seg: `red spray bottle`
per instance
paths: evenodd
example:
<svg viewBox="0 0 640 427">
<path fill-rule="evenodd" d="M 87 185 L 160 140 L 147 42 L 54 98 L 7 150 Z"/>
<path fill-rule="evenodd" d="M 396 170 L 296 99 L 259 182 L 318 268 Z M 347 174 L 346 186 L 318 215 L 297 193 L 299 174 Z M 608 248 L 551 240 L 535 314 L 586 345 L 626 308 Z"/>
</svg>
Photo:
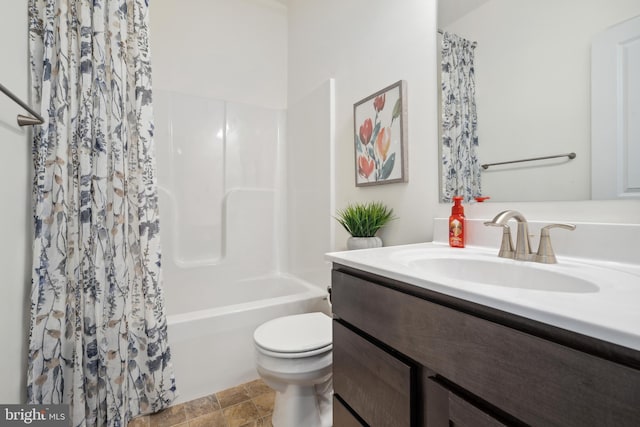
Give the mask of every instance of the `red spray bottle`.
<svg viewBox="0 0 640 427">
<path fill-rule="evenodd" d="M 449 243 L 451 247 L 464 248 L 465 246 L 465 241 L 464 228 L 465 224 L 464 209 L 461 203 L 464 197 L 458 196 L 453 197 L 454 203 L 449 220 Z"/>
</svg>

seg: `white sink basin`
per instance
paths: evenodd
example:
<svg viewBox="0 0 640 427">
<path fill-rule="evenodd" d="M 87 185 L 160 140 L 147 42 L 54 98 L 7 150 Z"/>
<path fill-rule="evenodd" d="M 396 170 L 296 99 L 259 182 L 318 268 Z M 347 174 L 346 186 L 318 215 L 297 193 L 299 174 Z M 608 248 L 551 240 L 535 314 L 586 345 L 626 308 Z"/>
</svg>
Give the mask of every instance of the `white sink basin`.
<svg viewBox="0 0 640 427">
<path fill-rule="evenodd" d="M 484 259 L 462 258 L 453 258 L 433 258 L 415 259 L 408 262 L 407 267 L 421 271 L 433 278 L 436 276 L 450 280 L 459 280 L 478 284 L 543 291 L 558 292 L 585 293 L 598 292 L 600 287 L 587 280 L 547 269 L 536 268 L 535 264 L 523 263 L 498 262 Z"/>
<path fill-rule="evenodd" d="M 332 253 L 326 254 L 329 260 L 348 267 L 359 269 L 405 283 L 507 312 L 635 349 L 640 350 L 640 264 L 630 264 L 561 257 L 556 264 L 545 264 L 498 258 L 497 249 L 481 248 L 454 249 L 441 244 L 424 243 L 418 244 Z"/>
</svg>

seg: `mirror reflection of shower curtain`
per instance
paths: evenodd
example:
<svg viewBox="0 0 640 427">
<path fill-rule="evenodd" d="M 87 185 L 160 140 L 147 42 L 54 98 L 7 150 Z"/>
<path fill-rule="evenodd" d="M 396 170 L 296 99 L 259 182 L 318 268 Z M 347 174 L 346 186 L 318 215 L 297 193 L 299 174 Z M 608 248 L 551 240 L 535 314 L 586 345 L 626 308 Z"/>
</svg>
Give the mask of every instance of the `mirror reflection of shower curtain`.
<svg viewBox="0 0 640 427">
<path fill-rule="evenodd" d="M 442 172 L 441 183 L 441 201 L 450 202 L 455 195 L 463 196 L 465 201 L 471 200 L 475 197 L 481 195 L 480 168 L 477 153 L 478 143 L 475 86 L 474 58 L 476 43 L 465 39 L 457 35 L 444 32 L 442 42 L 441 78 L 442 82 L 442 125 L 441 146 Z"/>
</svg>

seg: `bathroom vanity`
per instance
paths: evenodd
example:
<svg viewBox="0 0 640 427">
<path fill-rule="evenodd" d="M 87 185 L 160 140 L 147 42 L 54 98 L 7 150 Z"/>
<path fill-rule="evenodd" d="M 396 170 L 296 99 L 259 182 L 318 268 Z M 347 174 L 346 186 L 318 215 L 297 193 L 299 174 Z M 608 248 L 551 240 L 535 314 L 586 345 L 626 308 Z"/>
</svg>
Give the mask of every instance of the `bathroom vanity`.
<svg viewBox="0 0 640 427">
<path fill-rule="evenodd" d="M 606 319 L 584 320 L 580 317 L 615 311 L 621 322 L 638 320 L 637 313 L 626 319 L 626 307 L 638 306 L 637 301 L 625 306 L 623 299 L 633 298 L 635 290 L 615 289 L 622 299 L 599 312 L 588 309 L 600 291 L 607 298 L 605 290 L 583 289 L 555 292 L 542 289 L 499 289 L 483 292 L 483 284 L 478 284 L 475 295 L 459 277 L 452 279 L 452 286 L 441 286 L 445 280 L 436 275 L 432 281 L 424 279 L 426 273 L 415 270 L 415 263 L 401 261 L 432 250 L 429 245 L 416 247 L 400 256 L 392 248 L 329 254 L 332 263 L 334 426 L 467 426 L 472 427 L 513 425 L 550 426 L 640 426 L 640 350 L 634 344 L 640 345 L 640 322 L 616 333 Z M 564 318 L 554 311 L 558 300 L 578 305 L 576 313 Z M 549 312 L 539 308 L 545 292 L 550 294 Z M 540 267 L 542 271 L 555 273 L 561 267 Z M 460 271 L 469 259 L 457 259 Z M 512 260 L 503 263 L 506 267 L 515 265 Z"/>
</svg>

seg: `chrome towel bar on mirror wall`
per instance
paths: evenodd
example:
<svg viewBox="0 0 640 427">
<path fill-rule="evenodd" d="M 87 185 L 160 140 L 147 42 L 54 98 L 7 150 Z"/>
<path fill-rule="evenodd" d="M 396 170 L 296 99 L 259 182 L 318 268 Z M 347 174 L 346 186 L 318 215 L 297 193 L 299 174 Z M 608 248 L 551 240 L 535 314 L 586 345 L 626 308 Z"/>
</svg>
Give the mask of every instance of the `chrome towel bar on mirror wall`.
<svg viewBox="0 0 640 427">
<path fill-rule="evenodd" d="M 38 125 L 44 123 L 44 119 L 37 113 L 25 103 L 21 100 L 8 89 L 0 83 L 0 91 L 2 92 L 19 105 L 31 114 L 31 116 L 27 116 L 19 114 L 17 116 L 17 122 L 19 126 Z"/>
<path fill-rule="evenodd" d="M 576 158 L 576 154 L 574 151 L 570 153 L 547 156 L 538 157 L 516 160 L 485 164 L 481 165 L 483 169 L 487 170 L 490 166 L 494 166 L 515 163 L 534 161 L 550 159 L 564 157 L 568 157 L 569 160 Z"/>
</svg>

